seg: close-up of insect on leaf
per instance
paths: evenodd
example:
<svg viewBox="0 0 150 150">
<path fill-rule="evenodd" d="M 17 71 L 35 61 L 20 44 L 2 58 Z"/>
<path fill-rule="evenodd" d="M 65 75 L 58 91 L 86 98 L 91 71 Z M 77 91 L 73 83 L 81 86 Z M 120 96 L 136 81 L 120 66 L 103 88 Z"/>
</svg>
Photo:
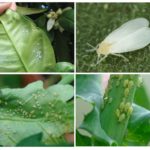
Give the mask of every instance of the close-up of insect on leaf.
<svg viewBox="0 0 150 150">
<path fill-rule="evenodd" d="M 87 75 L 81 74 L 77 75 L 76 84 L 76 118 L 76 129 L 77 127 L 76 136 L 76 142 L 77 146 L 149 146 L 150 144 L 150 108 L 150 96 L 149 92 L 150 88 L 150 75 L 138 74 L 131 74 L 133 75 L 125 74 L 126 75 L 120 74 L 110 74 L 93 74 Z M 132 86 L 130 85 L 132 81 Z"/>
<path fill-rule="evenodd" d="M 74 23 L 74 7 L 73 3 L 68 4 L 66 3 L 15 3 L 15 10 L 11 6 L 4 10 L 2 8 L 11 3 L 0 3 L 0 53 L 1 51 L 0 58 L 0 72 L 72 72 L 74 69 Z M 50 28 L 49 22 L 50 14 L 55 14 L 55 20 Z"/>
<path fill-rule="evenodd" d="M 74 87 L 73 89 L 74 81 L 74 75 L 12 75 L 0 75 L 0 111 L 0 145 L 3 146 L 73 146 L 74 144 L 74 108 Z M 16 83 L 12 84 L 11 80 L 16 80 Z"/>
<path fill-rule="evenodd" d="M 150 35 L 150 30 L 149 23 L 150 19 L 147 14 L 149 11 L 149 4 L 144 3 L 140 4 L 136 3 L 111 3 L 113 4 L 107 3 L 100 3 L 96 4 L 84 3 L 77 5 L 77 70 L 80 72 L 84 71 L 89 72 L 148 72 L 150 69 L 149 65 L 150 59 L 149 53 Z M 87 28 L 84 28 L 84 24 L 83 20 L 87 20 L 86 25 L 87 23 Z M 97 9 L 99 13 L 96 14 Z M 128 11 L 128 13 L 125 12 Z"/>
</svg>

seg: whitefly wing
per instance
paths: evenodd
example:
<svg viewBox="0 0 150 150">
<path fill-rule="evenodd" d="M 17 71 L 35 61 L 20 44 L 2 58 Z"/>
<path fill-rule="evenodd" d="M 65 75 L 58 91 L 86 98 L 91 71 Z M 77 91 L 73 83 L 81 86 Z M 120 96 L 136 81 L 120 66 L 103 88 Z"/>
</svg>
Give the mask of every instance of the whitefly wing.
<svg viewBox="0 0 150 150">
<path fill-rule="evenodd" d="M 145 27 L 138 29 L 135 31 L 129 34 L 123 38 L 122 38 L 116 42 L 116 43 L 112 45 L 110 52 L 113 53 L 121 53 L 137 50 L 143 48 L 149 44 L 150 42 L 150 28 L 146 27 Z"/>
<path fill-rule="evenodd" d="M 131 34 L 144 27 L 148 27 L 149 25 L 149 23 L 147 19 L 143 18 L 138 18 L 131 20 L 125 23 L 111 33 L 104 39 L 104 41 L 112 44 L 121 40 L 130 34 Z"/>
</svg>

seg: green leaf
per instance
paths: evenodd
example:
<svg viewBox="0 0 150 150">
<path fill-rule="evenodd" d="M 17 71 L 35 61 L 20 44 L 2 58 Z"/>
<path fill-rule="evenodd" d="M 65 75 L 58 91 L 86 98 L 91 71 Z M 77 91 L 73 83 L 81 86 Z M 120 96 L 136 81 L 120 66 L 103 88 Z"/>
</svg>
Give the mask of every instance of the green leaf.
<svg viewBox="0 0 150 150">
<path fill-rule="evenodd" d="M 30 15 L 42 13 L 48 10 L 46 9 L 32 8 L 25 7 L 17 6 L 17 12 L 23 15 Z"/>
<path fill-rule="evenodd" d="M 137 87 L 138 79 L 138 75 L 111 75 L 110 78 L 107 89 L 103 98 L 104 108 L 101 109 L 101 114 L 100 116 L 102 128 L 104 129 L 106 133 L 120 145 L 121 144 L 127 128 L 128 122 L 132 112 L 132 111 L 129 110 L 133 110 L 132 105 L 132 104 L 134 97 L 135 92 Z"/>
<path fill-rule="evenodd" d="M 86 114 L 82 123 L 79 127 L 79 129 L 83 129 L 91 134 L 92 136 L 93 141 L 92 142 L 98 141 L 99 143 L 96 143 L 100 145 L 102 144 L 100 143 L 105 143 L 107 145 L 116 145 L 115 141 L 112 140 L 105 132 L 101 126 L 100 119 L 100 106 L 102 99 L 101 89 L 100 84 L 100 75 L 77 75 L 76 85 L 77 89 L 76 88 L 77 93 L 77 97 L 78 97 L 90 104 L 93 105 L 92 111 L 91 111 L 87 114 Z M 84 108 L 81 109 L 85 109 L 83 105 L 80 105 Z M 78 108 L 77 106 L 77 112 L 79 111 Z M 80 115 L 78 113 L 77 117 Z M 77 119 L 78 121 L 78 118 Z"/>
<path fill-rule="evenodd" d="M 70 90 L 70 85 L 55 85 L 52 86 L 47 89 L 43 89 L 43 83 L 40 81 L 38 81 L 33 83 L 22 89 L 1 89 L 0 94 L 0 145 L 7 146 L 13 146 L 23 139 L 38 133 L 43 133 L 42 142 L 47 145 L 52 145 L 66 142 L 63 136 L 66 132 L 67 133 L 73 132 L 74 117 L 73 116 L 73 102 L 66 102 L 73 96 L 73 90 Z M 69 91 L 65 96 L 64 91 Z M 61 88 L 64 86 L 63 90 Z"/>
<path fill-rule="evenodd" d="M 142 145 L 140 146 L 148 145 L 148 144 L 150 140 L 150 110 L 144 108 L 135 104 L 133 104 L 133 113 L 129 121 L 128 127 L 128 131 L 126 137 L 125 135 L 125 140 L 124 145 Z"/>
<path fill-rule="evenodd" d="M 78 131 L 77 129 L 76 134 L 76 145 L 79 146 L 91 146 L 91 139 L 89 137 L 81 135 Z"/>
<path fill-rule="evenodd" d="M 142 86 L 138 87 L 135 94 L 134 103 L 135 103 L 148 109 L 150 109 L 150 100 L 146 92 L 146 90 L 143 84 Z"/>
<path fill-rule="evenodd" d="M 54 99 L 64 101 L 64 102 L 69 100 L 73 97 L 74 93 L 74 90 L 72 86 L 70 85 L 66 85 L 56 84 L 58 85 L 54 85 L 50 87 L 47 89 L 49 93 L 50 96 L 51 94 L 51 98 Z M 64 92 L 59 92 L 62 91 Z"/>
<path fill-rule="evenodd" d="M 58 84 L 69 84 L 73 82 L 74 80 L 74 75 L 72 74 L 67 75 L 65 74 L 66 75 L 62 75 L 61 74 L 62 78 L 59 82 Z"/>
<path fill-rule="evenodd" d="M 74 69 L 74 65 L 68 62 L 60 62 L 56 64 L 55 69 L 56 72 L 72 72 Z"/>
<path fill-rule="evenodd" d="M 11 10 L 7 10 L 4 14 L 0 16 L 0 37 L 1 35 L 0 44 L 0 54 L 1 52 L 0 59 L 0 71 L 3 72 L 46 72 L 52 70 L 53 67 L 54 69 L 55 63 L 55 58 L 54 54 L 53 49 L 49 40 L 45 33 L 40 29 L 36 27 L 34 23 L 28 18 L 21 15 Z"/>
<path fill-rule="evenodd" d="M 60 25 L 67 31 L 72 32 L 73 34 L 74 30 L 74 9 L 70 9 L 63 12 L 63 13 L 58 20 Z"/>
<path fill-rule="evenodd" d="M 99 75 L 77 75 L 76 86 L 77 84 L 76 88 L 77 86 L 77 97 L 81 97 L 80 98 L 90 102 L 94 102 L 99 109 L 100 105 L 100 104 L 102 100 L 102 97 L 100 84 L 101 76 Z"/>
<path fill-rule="evenodd" d="M 19 142 L 16 146 L 33 146 L 31 147 L 36 146 L 44 146 L 46 145 L 42 144 L 41 139 L 42 141 L 42 133 L 38 133 L 38 134 L 33 135 L 24 139 Z"/>
</svg>

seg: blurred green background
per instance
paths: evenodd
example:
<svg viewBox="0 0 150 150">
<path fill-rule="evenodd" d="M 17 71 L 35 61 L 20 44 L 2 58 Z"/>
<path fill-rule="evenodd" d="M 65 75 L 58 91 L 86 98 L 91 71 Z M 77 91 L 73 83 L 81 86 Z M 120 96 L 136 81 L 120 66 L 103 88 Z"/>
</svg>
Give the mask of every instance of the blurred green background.
<svg viewBox="0 0 150 150">
<path fill-rule="evenodd" d="M 114 56 L 108 56 L 100 65 L 99 63 L 96 67 L 96 62 L 97 56 L 96 52 L 88 53 L 84 51 L 90 49 L 90 47 L 86 44 L 89 43 L 94 46 L 95 46 L 99 43 L 111 32 L 117 28 L 124 23 L 132 19 L 139 17 L 143 17 L 149 20 L 150 22 L 150 3 L 78 3 L 77 6 L 77 71 L 80 72 L 149 72 L 150 70 L 150 46 L 146 46 L 145 48 L 135 51 L 122 54 L 129 59 L 129 62 L 125 62 L 122 58 Z"/>
<path fill-rule="evenodd" d="M 4 74 L 6 75 L 0 75 L 0 89 L 3 88 L 17 88 L 24 87 L 33 82 L 40 80 L 42 80 L 44 85 L 44 88 L 48 88 L 46 87 L 50 86 L 54 84 L 57 84 L 63 77 L 67 77 L 67 75 L 48 75 L 36 74 L 20 75 L 8 75 Z M 68 76 L 69 78 L 69 75 Z"/>
</svg>

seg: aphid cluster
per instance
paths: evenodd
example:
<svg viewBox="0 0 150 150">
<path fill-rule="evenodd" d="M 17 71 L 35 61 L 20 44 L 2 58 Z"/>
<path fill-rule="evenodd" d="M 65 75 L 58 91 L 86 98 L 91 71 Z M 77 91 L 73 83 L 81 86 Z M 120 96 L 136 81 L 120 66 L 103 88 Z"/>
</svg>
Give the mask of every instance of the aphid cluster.
<svg viewBox="0 0 150 150">
<path fill-rule="evenodd" d="M 121 102 L 119 106 L 119 108 L 117 108 L 115 113 L 116 113 L 117 118 L 119 122 L 121 122 L 127 118 L 132 114 L 133 108 L 131 105 L 132 104 L 128 102 L 124 103 L 126 102 Z"/>
</svg>

